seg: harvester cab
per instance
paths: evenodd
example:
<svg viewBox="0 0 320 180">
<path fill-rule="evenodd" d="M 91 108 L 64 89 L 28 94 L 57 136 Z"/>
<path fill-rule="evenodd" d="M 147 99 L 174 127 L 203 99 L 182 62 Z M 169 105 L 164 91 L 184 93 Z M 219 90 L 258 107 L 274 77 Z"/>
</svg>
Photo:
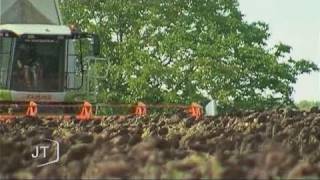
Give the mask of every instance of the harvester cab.
<svg viewBox="0 0 320 180">
<path fill-rule="evenodd" d="M 81 97 L 83 93 L 81 90 L 84 85 L 85 74 L 84 67 L 84 60 L 86 56 L 98 56 L 100 47 L 98 38 L 95 34 L 82 32 L 74 26 L 69 26 L 63 25 L 62 19 L 58 7 L 58 2 L 55 0 L 0 0 L 0 102 L 26 102 L 30 101 L 45 102 L 65 102 L 82 101 Z"/>
</svg>

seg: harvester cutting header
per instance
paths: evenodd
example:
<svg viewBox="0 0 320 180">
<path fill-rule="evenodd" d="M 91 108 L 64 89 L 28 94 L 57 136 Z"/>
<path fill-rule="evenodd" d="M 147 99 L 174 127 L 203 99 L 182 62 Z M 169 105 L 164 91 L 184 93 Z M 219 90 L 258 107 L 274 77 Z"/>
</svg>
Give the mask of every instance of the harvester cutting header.
<svg viewBox="0 0 320 180">
<path fill-rule="evenodd" d="M 58 6 L 58 1 L 54 0 L 0 0 L 0 101 L 2 106 L 11 108 L 14 103 L 16 108 L 19 104 L 25 104 L 32 101 L 28 110 L 28 115 L 35 116 L 37 110 L 33 110 L 36 103 L 53 104 L 57 106 L 72 105 L 81 103 L 87 98 L 83 96 L 83 89 L 85 76 L 84 63 L 85 56 L 90 55 L 91 57 L 98 56 L 100 47 L 99 38 L 93 33 L 81 32 L 73 26 L 64 26 Z M 85 102 L 86 106 L 82 108 L 82 118 L 87 119 L 90 117 L 91 109 L 87 109 L 89 104 Z M 135 109 L 138 114 L 145 114 L 145 109 L 139 106 Z M 199 114 L 197 111 L 192 113 Z"/>
</svg>

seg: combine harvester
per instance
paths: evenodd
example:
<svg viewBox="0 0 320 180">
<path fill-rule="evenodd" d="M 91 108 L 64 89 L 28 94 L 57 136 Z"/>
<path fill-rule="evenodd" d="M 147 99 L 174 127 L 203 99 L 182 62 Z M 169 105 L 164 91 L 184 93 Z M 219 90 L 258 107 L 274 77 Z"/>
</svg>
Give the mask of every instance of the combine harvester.
<svg viewBox="0 0 320 180">
<path fill-rule="evenodd" d="M 67 114 L 79 112 L 75 117 L 80 120 L 87 120 L 101 118 L 93 115 L 94 111 L 92 107 L 96 105 L 107 107 L 131 106 L 133 105 L 113 105 L 105 103 L 96 103 L 93 105 L 86 101 L 87 93 L 85 91 L 87 74 L 84 68 L 86 55 L 91 55 L 91 58 L 99 56 L 100 45 L 98 36 L 92 33 L 81 32 L 73 26 L 68 26 L 64 25 L 59 10 L 57 0 L 0 0 L 0 106 L 2 113 L 0 116 L 0 120 L 5 121 L 18 118 L 22 116 L 33 117 L 50 117 L 54 114 L 59 117 L 54 118 L 70 119 L 72 116 Z M 143 116 L 147 114 L 147 108 L 185 108 L 193 118 L 199 119 L 202 115 L 202 107 L 195 103 L 189 106 L 163 105 L 149 105 L 139 102 L 134 107 L 134 114 L 138 116 Z"/>
</svg>

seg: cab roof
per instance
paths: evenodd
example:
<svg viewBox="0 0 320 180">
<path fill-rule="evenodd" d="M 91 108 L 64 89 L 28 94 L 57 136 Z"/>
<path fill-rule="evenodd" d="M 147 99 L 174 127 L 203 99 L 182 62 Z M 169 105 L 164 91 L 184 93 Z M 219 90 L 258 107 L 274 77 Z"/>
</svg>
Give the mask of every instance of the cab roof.
<svg viewBox="0 0 320 180">
<path fill-rule="evenodd" d="M 3 24 L 5 25 L 0 25 L 0 32 L 9 32 L 15 34 L 16 36 L 31 35 L 55 35 L 60 36 L 58 35 L 66 36 L 70 36 L 72 33 L 69 27 L 68 26 L 58 25 L 47 25 L 29 24 Z"/>
</svg>

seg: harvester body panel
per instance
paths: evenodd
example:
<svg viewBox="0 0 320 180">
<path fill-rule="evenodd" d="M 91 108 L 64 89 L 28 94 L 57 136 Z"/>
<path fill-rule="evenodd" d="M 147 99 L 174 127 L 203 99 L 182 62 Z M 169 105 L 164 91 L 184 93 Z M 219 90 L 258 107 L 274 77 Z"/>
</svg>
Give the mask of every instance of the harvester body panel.
<svg viewBox="0 0 320 180">
<path fill-rule="evenodd" d="M 60 25 L 62 24 L 62 20 L 61 16 L 59 12 L 58 4 L 56 0 L 0 0 L 0 24 L 41 24 Z"/>
</svg>

